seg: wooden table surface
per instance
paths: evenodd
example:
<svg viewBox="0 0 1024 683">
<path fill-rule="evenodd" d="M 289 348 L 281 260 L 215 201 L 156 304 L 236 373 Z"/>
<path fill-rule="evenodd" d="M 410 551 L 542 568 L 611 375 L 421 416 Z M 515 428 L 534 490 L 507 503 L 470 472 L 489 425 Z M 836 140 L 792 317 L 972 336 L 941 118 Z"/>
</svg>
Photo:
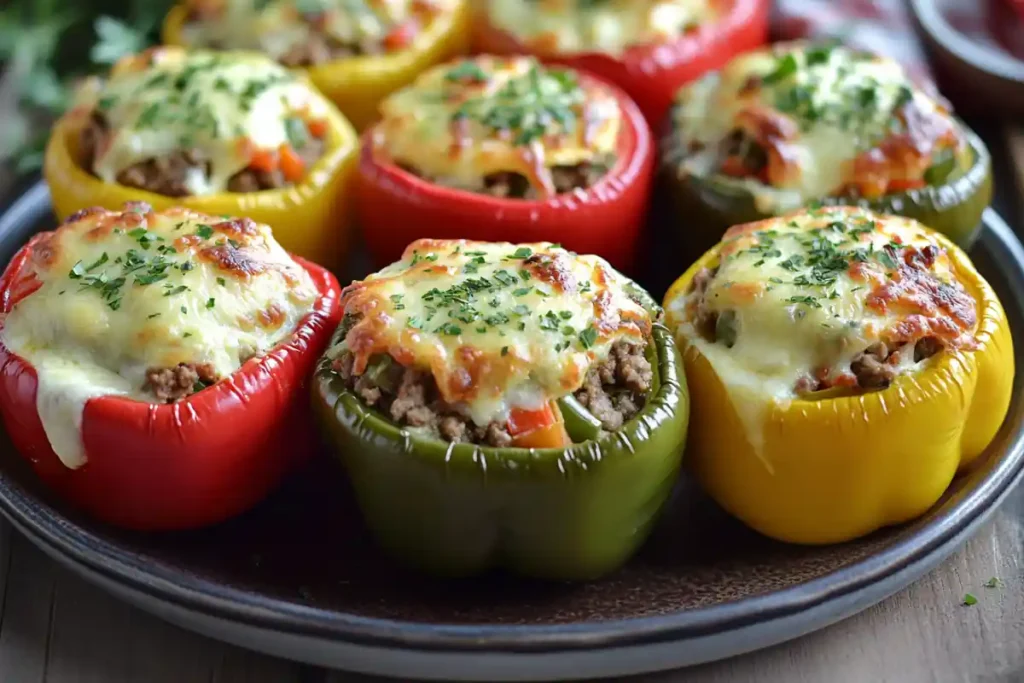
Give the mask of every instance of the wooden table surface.
<svg viewBox="0 0 1024 683">
<path fill-rule="evenodd" d="M 966 546 L 920 581 L 861 614 L 823 630 L 773 648 L 692 669 L 621 679 L 618 683 L 687 683 L 694 681 L 721 683 L 988 683 L 1024 681 L 1024 487 L 1014 491 L 996 514 Z M 119 601 L 53 563 L 5 522 L 0 520 L 0 683 L 363 683 L 386 680 L 295 664 L 234 647 L 179 629 Z M 997 190 L 996 207 L 1012 224 L 1024 225 L 1019 199 L 1023 186 L 1010 180 L 1013 156 L 1024 170 L 1024 135 L 1001 132 L 985 136 L 996 157 Z M 962 604 L 967 592 L 978 598 L 973 607 Z M 10 183 L 0 171 L 0 191 Z M 998 578 L 998 587 L 985 587 L 992 578 Z"/>
</svg>

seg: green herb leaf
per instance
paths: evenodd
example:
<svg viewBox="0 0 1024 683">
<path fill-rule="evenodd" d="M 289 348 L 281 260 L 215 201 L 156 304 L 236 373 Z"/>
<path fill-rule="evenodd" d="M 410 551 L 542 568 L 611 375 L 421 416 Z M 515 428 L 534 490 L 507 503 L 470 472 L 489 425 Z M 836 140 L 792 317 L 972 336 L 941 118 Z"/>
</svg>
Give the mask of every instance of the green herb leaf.
<svg viewBox="0 0 1024 683">
<path fill-rule="evenodd" d="M 99 16 L 94 23 L 94 28 L 99 40 L 92 48 L 90 55 L 93 62 L 100 64 L 112 64 L 117 61 L 123 56 L 141 51 L 147 44 L 144 34 L 117 19 L 107 16 Z"/>
<path fill-rule="evenodd" d="M 310 137 L 306 122 L 297 117 L 291 117 L 285 120 L 285 124 L 286 134 L 291 145 L 296 150 L 304 147 L 308 144 Z"/>
<path fill-rule="evenodd" d="M 780 58 L 777 62 L 774 70 L 763 78 L 763 82 L 767 84 L 774 84 L 786 79 L 797 72 L 799 66 L 795 57 L 792 53 L 787 53 Z"/>
<path fill-rule="evenodd" d="M 458 81 L 483 82 L 487 80 L 487 74 L 474 60 L 466 59 L 445 74 L 445 80 L 453 82 Z"/>
<path fill-rule="evenodd" d="M 965 593 L 962 604 L 966 606 L 974 606 L 977 602 L 977 598 L 970 593 Z"/>
<path fill-rule="evenodd" d="M 446 322 L 435 331 L 450 336 L 456 336 L 462 333 L 461 327 L 450 322 Z"/>
<path fill-rule="evenodd" d="M 593 326 L 589 326 L 579 333 L 579 340 L 581 345 L 585 350 L 593 347 L 597 340 L 598 336 L 597 330 Z"/>
</svg>

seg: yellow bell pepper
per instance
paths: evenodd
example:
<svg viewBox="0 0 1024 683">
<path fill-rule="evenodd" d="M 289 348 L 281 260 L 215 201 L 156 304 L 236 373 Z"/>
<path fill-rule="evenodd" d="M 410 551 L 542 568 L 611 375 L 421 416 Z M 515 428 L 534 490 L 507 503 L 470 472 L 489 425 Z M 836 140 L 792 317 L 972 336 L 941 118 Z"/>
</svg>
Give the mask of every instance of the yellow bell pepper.
<svg viewBox="0 0 1024 683">
<path fill-rule="evenodd" d="M 118 210 L 128 201 L 145 201 L 160 210 L 174 206 L 182 206 L 213 215 L 246 216 L 258 222 L 270 225 L 278 242 L 290 252 L 334 270 L 342 266 L 350 235 L 351 200 L 349 188 L 353 183 L 359 145 L 358 137 L 349 122 L 332 107 L 327 108 L 328 129 L 324 154 L 309 170 L 301 183 L 285 188 L 248 193 L 219 193 L 200 196 L 172 197 L 101 180 L 84 169 L 80 163 L 79 144 L 81 129 L 88 123 L 89 112 L 81 108 L 70 109 L 53 127 L 44 156 L 43 174 L 49 186 L 56 215 L 62 220 L 84 207 L 101 206 L 110 210 Z"/>
<path fill-rule="evenodd" d="M 385 55 L 356 56 L 302 69 L 322 92 L 337 105 L 357 130 L 362 131 L 378 118 L 378 104 L 389 94 L 411 83 L 420 72 L 469 51 L 470 14 L 467 0 L 456 0 L 452 11 L 438 15 L 416 38 L 408 48 Z M 179 4 L 172 8 L 165 19 L 162 28 L 162 41 L 168 45 L 184 46 L 183 28 L 187 15 L 186 6 Z"/>
<path fill-rule="evenodd" d="M 782 541 L 809 544 L 842 542 L 921 515 L 937 502 L 957 472 L 966 469 L 981 456 L 999 429 L 1008 410 L 1014 371 L 1014 354 L 1008 321 L 998 298 L 962 250 L 942 235 L 928 231 L 948 253 L 956 276 L 977 302 L 976 349 L 945 350 L 924 370 L 898 375 L 886 389 L 862 394 L 776 403 L 765 412 L 762 450 L 755 451 L 724 385 L 706 357 L 679 332 L 681 311 L 671 305 L 689 290 L 692 279 L 701 269 L 718 265 L 718 245 L 710 250 L 671 286 L 665 301 L 668 327 L 676 332 L 683 355 L 692 408 L 686 458 L 699 483 L 725 510 L 759 532 Z"/>
</svg>

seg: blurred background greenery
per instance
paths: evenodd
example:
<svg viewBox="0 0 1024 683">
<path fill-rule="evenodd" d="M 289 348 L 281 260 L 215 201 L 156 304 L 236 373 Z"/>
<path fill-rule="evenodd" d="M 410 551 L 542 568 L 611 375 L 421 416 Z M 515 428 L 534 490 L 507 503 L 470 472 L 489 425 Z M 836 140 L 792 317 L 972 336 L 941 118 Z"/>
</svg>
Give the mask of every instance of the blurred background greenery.
<svg viewBox="0 0 1024 683">
<path fill-rule="evenodd" d="M 81 78 L 102 69 L 125 54 L 134 52 L 158 41 L 160 21 L 174 2 L 170 0 L 9 0 L 0 7 L 0 62 L 3 66 L 0 84 L 0 163 L 9 163 L 18 175 L 38 169 L 41 163 L 43 147 L 50 122 L 67 107 L 72 98 L 74 86 Z"/>
</svg>

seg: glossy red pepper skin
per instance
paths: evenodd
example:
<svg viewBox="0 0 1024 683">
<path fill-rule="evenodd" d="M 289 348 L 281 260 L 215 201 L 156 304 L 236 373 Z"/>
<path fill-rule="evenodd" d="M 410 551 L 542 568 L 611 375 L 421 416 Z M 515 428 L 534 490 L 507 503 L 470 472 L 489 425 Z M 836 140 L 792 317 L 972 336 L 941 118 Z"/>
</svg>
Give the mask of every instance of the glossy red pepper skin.
<svg viewBox="0 0 1024 683">
<path fill-rule="evenodd" d="M 616 165 L 592 187 L 542 200 L 507 199 L 440 186 L 413 175 L 375 153 L 373 143 L 374 127 L 364 133 L 357 177 L 356 218 L 376 267 L 382 267 L 399 259 L 407 245 L 419 237 L 520 242 L 554 241 L 575 252 L 601 255 L 620 271 L 630 273 L 635 262 L 651 189 L 654 157 L 652 135 L 638 107 L 619 89 L 602 81 L 601 85 L 615 94 L 622 110 L 624 126 L 620 134 Z M 600 80 L 582 73 L 582 80 Z"/>
<path fill-rule="evenodd" d="M 102 521 L 121 527 L 146 531 L 189 529 L 214 524 L 241 513 L 260 501 L 281 479 L 313 453 L 316 445 L 309 407 L 309 379 L 340 318 L 340 286 L 333 275 L 317 265 L 295 258 L 310 274 L 321 296 L 290 338 L 261 357 L 246 362 L 237 372 L 208 388 L 174 404 L 156 405 L 115 396 L 94 397 L 85 404 L 81 429 L 86 462 L 76 470 L 66 467 L 52 450 L 36 409 L 37 375 L 34 367 L 0 343 L 0 413 L 11 441 L 44 482 L 60 496 Z M 16 302 L 34 290 L 24 271 L 39 235 L 16 255 L 0 280 L 0 315 L 8 314 Z"/>
<path fill-rule="evenodd" d="M 598 53 L 547 54 L 529 49 L 513 36 L 490 25 L 481 11 L 474 18 L 473 51 L 496 54 L 513 54 L 532 53 L 546 61 L 589 71 L 620 86 L 637 102 L 652 128 L 656 128 L 664 118 L 678 88 L 710 71 L 720 68 L 737 55 L 765 44 L 768 39 L 769 0 L 720 0 L 716 4 L 722 8 L 719 20 L 702 26 L 669 43 L 629 47 L 621 56 Z"/>
</svg>

